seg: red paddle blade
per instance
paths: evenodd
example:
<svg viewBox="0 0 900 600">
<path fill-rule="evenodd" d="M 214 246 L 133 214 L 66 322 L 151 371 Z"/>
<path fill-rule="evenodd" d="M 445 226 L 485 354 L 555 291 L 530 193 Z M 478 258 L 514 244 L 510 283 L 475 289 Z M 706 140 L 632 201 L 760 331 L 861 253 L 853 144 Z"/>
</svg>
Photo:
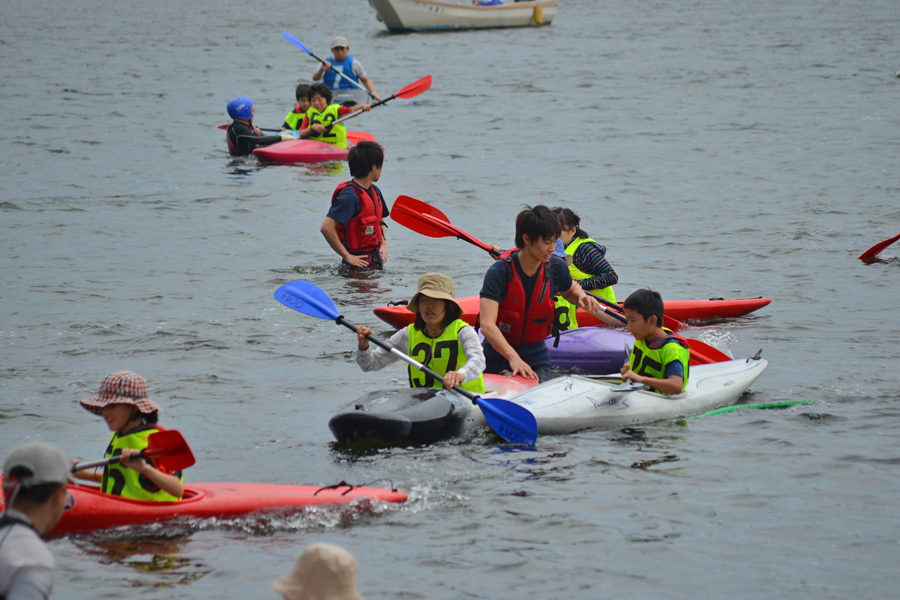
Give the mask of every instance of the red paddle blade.
<svg viewBox="0 0 900 600">
<path fill-rule="evenodd" d="M 859 259 L 863 259 L 872 258 L 876 256 L 883 250 L 892 244 L 900 239 L 900 234 L 891 238 L 878 243 L 859 256 Z"/>
<path fill-rule="evenodd" d="M 733 360 L 732 358 L 713 347 L 697 339 L 683 338 L 688 344 L 690 349 L 690 365 L 712 364 L 713 363 L 724 362 Z"/>
<path fill-rule="evenodd" d="M 361 141 L 367 141 L 376 142 L 375 138 L 370 134 L 366 132 L 348 131 L 346 133 L 348 141 L 354 143 L 352 144 L 357 144 Z"/>
<path fill-rule="evenodd" d="M 493 251 L 490 246 L 478 240 L 449 222 L 449 218 L 437 208 L 411 197 L 400 195 L 391 210 L 391 217 L 400 224 L 423 235 L 430 237 L 456 237 L 468 242 L 488 252 Z"/>
<path fill-rule="evenodd" d="M 175 430 L 163 430 L 152 434 L 148 438 L 148 447 L 143 453 L 145 457 L 152 458 L 157 465 L 171 472 L 180 471 L 195 464 L 195 457 L 181 433 Z"/>
<path fill-rule="evenodd" d="M 412 197 L 401 195 L 395 201 L 390 214 L 391 218 L 400 224 L 423 235 L 436 238 L 445 237 L 457 237 L 458 233 L 449 223 L 449 219 L 438 209 Z"/>
<path fill-rule="evenodd" d="M 675 332 L 685 329 L 687 327 L 684 323 L 668 316 L 664 314 L 663 317 L 663 326 Z"/>
<path fill-rule="evenodd" d="M 221 130 L 227 130 L 229 126 L 228 124 L 224 124 L 217 127 Z"/>
<path fill-rule="evenodd" d="M 429 89 L 432 83 L 432 75 L 427 75 L 421 79 L 406 86 L 393 96 L 397 98 L 410 98 L 418 95 Z"/>
</svg>

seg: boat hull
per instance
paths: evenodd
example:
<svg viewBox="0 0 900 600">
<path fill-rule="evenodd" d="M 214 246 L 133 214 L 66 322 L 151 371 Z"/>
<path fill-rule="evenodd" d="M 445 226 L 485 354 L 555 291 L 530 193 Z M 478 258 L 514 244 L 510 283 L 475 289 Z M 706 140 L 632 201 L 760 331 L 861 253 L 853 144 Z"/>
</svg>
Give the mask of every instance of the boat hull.
<svg viewBox="0 0 900 600">
<path fill-rule="evenodd" d="M 301 163 L 316 163 L 334 161 L 343 161 L 347 160 L 348 149 L 342 149 L 327 143 L 317 141 L 296 139 L 279 142 L 263 148 L 256 148 L 252 153 L 260 160 L 266 162 L 272 162 L 284 164 Z"/>
<path fill-rule="evenodd" d="M 360 398 L 351 406 L 334 416 L 329 422 L 329 428 L 337 441 L 341 443 L 355 443 L 363 441 L 375 441 L 396 444 L 430 444 L 461 435 L 476 426 L 486 423 L 479 408 L 468 399 L 453 392 L 431 388 L 405 388 L 371 392 Z M 507 377 L 499 375 L 485 374 L 486 397 L 501 398 L 510 398 L 534 386 L 537 382 L 520 377 Z"/>
<path fill-rule="evenodd" d="M 645 390 L 623 392 L 612 389 L 621 381 L 603 381 L 575 375 L 554 379 L 516 396 L 512 401 L 530 410 L 536 417 L 539 435 L 558 435 L 595 427 L 620 427 L 691 416 L 733 404 L 767 368 L 767 361 L 760 359 L 748 359 L 696 366 L 691 368 L 687 390 L 681 394 L 668 396 Z"/>
<path fill-rule="evenodd" d="M 717 318 L 733 318 L 743 316 L 768 305 L 771 301 L 770 298 L 754 298 L 691 300 L 670 300 L 664 302 L 665 315 L 678 320 L 699 320 Z M 398 329 L 413 322 L 414 316 L 405 305 L 375 307 L 374 312 L 377 317 Z M 462 319 L 468 323 L 474 325 L 479 309 L 480 300 L 478 296 L 470 296 L 456 299 L 463 310 Z M 591 314 L 578 308 L 577 317 L 579 326 L 602 326 L 606 324 Z"/>
<path fill-rule="evenodd" d="M 346 107 L 350 107 L 370 103 L 373 101 L 366 91 L 355 88 L 343 89 L 332 90 L 333 95 L 331 103 Z"/>
<path fill-rule="evenodd" d="M 296 511 L 308 506 L 341 505 L 364 499 L 391 502 L 405 502 L 408 495 L 401 491 L 377 488 L 343 486 L 334 489 L 315 486 L 277 485 L 216 482 L 185 484 L 185 495 L 183 500 L 172 502 L 160 502 L 128 499 L 99 492 L 98 486 L 89 484 L 69 484 L 66 509 L 61 520 L 54 529 L 53 533 L 87 532 L 111 527 L 134 525 L 185 517 L 202 518 L 230 518 L 262 511 Z"/>
<path fill-rule="evenodd" d="M 390 32 L 490 28 L 519 27 L 549 25 L 555 17 L 558 5 L 555 1 L 518 2 L 491 6 L 478 6 L 434 0 L 368 0 Z"/>
</svg>

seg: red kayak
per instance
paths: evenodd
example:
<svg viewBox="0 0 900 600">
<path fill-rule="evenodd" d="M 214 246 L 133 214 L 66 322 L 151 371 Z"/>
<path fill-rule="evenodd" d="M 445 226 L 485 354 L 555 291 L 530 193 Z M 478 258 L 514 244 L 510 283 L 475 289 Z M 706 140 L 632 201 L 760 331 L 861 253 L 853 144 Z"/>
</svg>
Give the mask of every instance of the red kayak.
<svg viewBox="0 0 900 600">
<path fill-rule="evenodd" d="M 772 300 L 760 297 L 756 298 L 694 300 L 673 300 L 664 302 L 665 315 L 680 321 L 693 319 L 698 320 L 714 318 L 732 318 L 746 315 L 769 304 Z M 393 327 L 398 329 L 412 323 L 415 315 L 404 305 L 382 306 L 374 309 L 375 315 Z M 479 308 L 479 296 L 471 296 L 456 299 L 464 311 L 462 319 L 470 324 L 474 324 Z M 577 316 L 579 326 L 598 326 L 606 324 L 591 314 L 578 309 Z"/>
<path fill-rule="evenodd" d="M 349 149 L 342 149 L 330 144 L 318 141 L 297 139 L 284 141 L 265 147 L 253 150 L 253 154 L 261 161 L 286 164 L 297 163 L 313 163 L 335 161 L 345 161 L 350 148 L 361 140 L 375 141 L 371 134 L 364 132 L 353 132 L 347 131 Z"/>
<path fill-rule="evenodd" d="M 408 495 L 401 491 L 377 488 L 353 487 L 345 484 L 334 488 L 323 488 L 316 486 L 275 485 L 215 482 L 207 483 L 185 484 L 185 494 L 183 500 L 172 502 L 162 502 L 128 499 L 102 493 L 97 486 L 89 484 L 69 484 L 65 514 L 52 533 L 86 532 L 109 527 L 140 524 L 181 517 L 212 518 L 229 518 L 259 511 L 283 511 L 318 505 L 344 505 L 360 499 L 377 500 L 388 502 L 405 502 Z"/>
</svg>

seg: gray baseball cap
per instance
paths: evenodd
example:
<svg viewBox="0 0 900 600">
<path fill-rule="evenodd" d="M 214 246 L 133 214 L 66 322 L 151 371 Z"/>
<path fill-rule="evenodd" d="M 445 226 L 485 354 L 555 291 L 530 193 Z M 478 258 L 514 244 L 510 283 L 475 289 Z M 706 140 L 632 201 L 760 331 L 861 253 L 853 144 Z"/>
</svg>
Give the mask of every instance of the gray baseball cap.
<svg viewBox="0 0 900 600">
<path fill-rule="evenodd" d="M 6 458 L 3 468 L 4 478 L 3 485 L 4 489 L 9 489 L 15 485 L 15 479 L 9 479 L 9 473 L 18 468 L 24 468 L 31 472 L 31 476 L 21 476 L 17 479 L 23 488 L 27 488 L 42 484 L 51 483 L 66 484 L 70 479 L 70 466 L 65 454 L 59 449 L 51 445 L 38 442 L 32 442 L 19 446 L 12 450 Z"/>
<path fill-rule="evenodd" d="M 349 47 L 348 38 L 341 36 L 339 36 L 332 39 L 330 48 L 343 47 Z"/>
</svg>

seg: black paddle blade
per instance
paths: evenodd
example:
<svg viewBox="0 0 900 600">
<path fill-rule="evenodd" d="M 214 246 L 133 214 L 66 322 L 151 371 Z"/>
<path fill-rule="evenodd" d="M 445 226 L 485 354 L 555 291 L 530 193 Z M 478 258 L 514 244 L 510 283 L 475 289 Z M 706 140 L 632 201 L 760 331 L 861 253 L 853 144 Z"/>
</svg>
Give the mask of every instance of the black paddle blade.
<svg viewBox="0 0 900 600">
<path fill-rule="evenodd" d="M 281 303 L 294 310 L 314 317 L 331 320 L 335 320 L 340 316 L 335 306 L 326 293 L 309 281 L 297 280 L 283 285 L 274 292 L 274 298 Z"/>
</svg>

